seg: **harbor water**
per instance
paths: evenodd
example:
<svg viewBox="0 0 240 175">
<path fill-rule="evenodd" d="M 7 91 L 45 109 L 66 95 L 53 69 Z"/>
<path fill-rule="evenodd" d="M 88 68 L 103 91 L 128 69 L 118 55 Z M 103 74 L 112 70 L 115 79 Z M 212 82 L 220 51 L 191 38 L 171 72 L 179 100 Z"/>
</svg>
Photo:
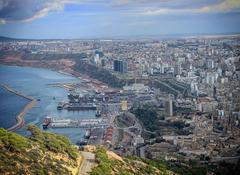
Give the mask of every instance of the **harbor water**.
<svg viewBox="0 0 240 175">
<path fill-rule="evenodd" d="M 80 119 L 95 118 L 95 111 L 77 111 L 57 110 L 57 104 L 60 102 L 69 100 L 67 98 L 68 90 L 58 87 L 52 86 L 49 84 L 60 83 L 81 83 L 80 80 L 72 76 L 66 75 L 53 71 L 45 69 L 25 67 L 11 66 L 0 65 L 0 83 L 5 84 L 18 91 L 25 95 L 30 96 L 38 100 L 37 104 L 26 114 L 24 118 L 26 125 L 31 124 L 35 124 L 41 128 L 42 121 L 46 116 L 75 119 Z M 21 110 L 29 101 L 29 100 L 23 98 L 9 92 L 1 88 L 0 91 L 0 100 L 1 104 L 0 111 L 0 127 L 7 128 L 12 125 L 14 125 L 16 121 L 15 117 Z M 79 128 L 63 128 L 59 129 L 49 129 L 49 131 L 65 135 L 74 143 L 75 143 L 82 138 L 85 132 L 85 129 Z M 17 132 L 23 135 L 29 134 L 24 127 L 16 131 Z"/>
</svg>

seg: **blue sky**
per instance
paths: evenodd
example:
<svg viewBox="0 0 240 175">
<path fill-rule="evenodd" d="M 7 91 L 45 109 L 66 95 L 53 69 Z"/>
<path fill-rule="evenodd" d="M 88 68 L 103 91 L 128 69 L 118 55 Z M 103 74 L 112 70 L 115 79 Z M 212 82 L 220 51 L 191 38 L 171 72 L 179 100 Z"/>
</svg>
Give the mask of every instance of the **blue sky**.
<svg viewBox="0 0 240 175">
<path fill-rule="evenodd" d="M 210 34 L 233 33 L 240 33 L 240 0 L 0 0 L 0 35 L 5 36 L 21 38 L 97 38 L 105 37 L 109 38 L 114 37 L 143 36 L 186 34 Z"/>
</svg>

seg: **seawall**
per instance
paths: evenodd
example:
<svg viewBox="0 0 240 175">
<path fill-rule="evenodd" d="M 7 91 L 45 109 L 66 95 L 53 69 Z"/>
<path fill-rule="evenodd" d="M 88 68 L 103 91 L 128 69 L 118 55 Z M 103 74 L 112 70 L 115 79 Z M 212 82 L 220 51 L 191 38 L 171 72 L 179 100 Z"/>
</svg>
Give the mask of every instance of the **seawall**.
<svg viewBox="0 0 240 175">
<path fill-rule="evenodd" d="M 31 100 L 21 111 L 16 117 L 17 123 L 11 127 L 6 130 L 10 131 L 14 131 L 20 128 L 25 124 L 24 117 L 28 111 L 32 109 L 33 105 L 34 107 L 36 103 L 36 100 L 33 98 L 29 96 L 27 96 L 19 92 L 4 84 L 0 83 L 0 86 L 7 90 L 8 91 L 26 99 Z"/>
</svg>

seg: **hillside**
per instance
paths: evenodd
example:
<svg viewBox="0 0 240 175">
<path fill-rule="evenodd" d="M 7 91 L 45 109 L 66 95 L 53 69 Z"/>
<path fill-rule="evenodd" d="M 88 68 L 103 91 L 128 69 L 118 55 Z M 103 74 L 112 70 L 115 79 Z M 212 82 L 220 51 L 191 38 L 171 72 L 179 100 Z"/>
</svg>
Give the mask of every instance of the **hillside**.
<svg viewBox="0 0 240 175">
<path fill-rule="evenodd" d="M 231 164 L 224 162 L 215 165 L 199 164 L 193 161 L 185 162 L 175 162 L 160 160 L 156 160 L 142 159 L 138 157 L 121 157 L 103 147 L 98 147 L 94 152 L 97 165 L 92 170 L 91 175 L 103 175 L 101 174 L 108 175 L 239 175 L 240 160 L 237 164 Z"/>
<path fill-rule="evenodd" d="M 98 165 L 94 168 L 93 168 L 91 173 L 89 174 L 92 175 L 103 175 L 101 174 L 108 175 L 150 175 L 148 174 L 155 175 L 172 175 L 177 174 L 170 170 L 169 170 L 164 166 L 159 164 L 158 166 L 154 166 L 153 164 L 145 162 L 140 159 L 134 158 L 124 158 L 119 156 L 112 152 L 107 150 L 103 147 L 100 147 L 95 151 L 96 161 Z"/>
<path fill-rule="evenodd" d="M 0 174 L 62 174 L 66 175 L 71 174 L 77 174 L 81 161 L 81 157 L 77 149 L 73 147 L 70 143 L 67 138 L 53 133 L 43 132 L 35 126 L 29 126 L 28 129 L 31 133 L 31 136 L 28 138 L 23 137 L 15 133 L 6 131 L 5 129 L 0 128 Z"/>
<path fill-rule="evenodd" d="M 192 162 L 169 162 L 161 160 L 155 160 L 143 159 L 136 157 L 121 157 L 102 146 L 95 147 L 90 145 L 85 147 L 81 155 L 77 148 L 76 148 L 70 143 L 66 137 L 48 132 L 43 132 L 35 126 L 32 125 L 27 127 L 31 134 L 28 138 L 24 137 L 12 132 L 7 131 L 4 129 L 0 128 L 0 174 L 17 174 L 26 175 L 24 174 L 33 175 L 37 174 L 39 175 L 52 174 L 65 175 L 78 174 L 78 172 L 85 174 L 89 172 L 90 175 L 178 175 L 226 175 L 230 174 L 233 175 L 238 174 L 240 165 L 240 160 L 236 165 L 228 164 L 224 162 L 215 166 L 206 165 L 202 165 Z"/>
</svg>

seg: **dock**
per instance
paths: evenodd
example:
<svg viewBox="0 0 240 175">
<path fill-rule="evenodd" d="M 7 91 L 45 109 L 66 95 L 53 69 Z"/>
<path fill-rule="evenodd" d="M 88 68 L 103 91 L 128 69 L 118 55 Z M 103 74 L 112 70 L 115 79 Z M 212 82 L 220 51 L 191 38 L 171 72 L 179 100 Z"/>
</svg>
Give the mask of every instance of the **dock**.
<svg viewBox="0 0 240 175">
<path fill-rule="evenodd" d="M 49 123 L 47 127 L 48 128 L 83 128 L 98 127 L 102 127 L 107 126 L 107 121 L 103 119 L 83 119 L 77 120 L 67 119 L 49 118 Z"/>
<path fill-rule="evenodd" d="M 18 92 L 10 87 L 4 84 L 0 83 L 0 86 L 7 90 L 8 91 L 26 99 L 31 100 L 31 102 L 26 105 L 22 110 L 16 117 L 17 123 L 11 127 L 6 129 L 9 131 L 14 131 L 20 128 L 25 125 L 24 117 L 28 111 L 32 109 L 33 105 L 34 107 L 36 103 L 36 100 L 33 98 L 29 96 L 27 96 L 19 92 Z"/>
</svg>

